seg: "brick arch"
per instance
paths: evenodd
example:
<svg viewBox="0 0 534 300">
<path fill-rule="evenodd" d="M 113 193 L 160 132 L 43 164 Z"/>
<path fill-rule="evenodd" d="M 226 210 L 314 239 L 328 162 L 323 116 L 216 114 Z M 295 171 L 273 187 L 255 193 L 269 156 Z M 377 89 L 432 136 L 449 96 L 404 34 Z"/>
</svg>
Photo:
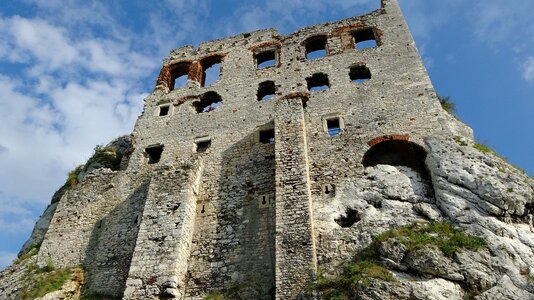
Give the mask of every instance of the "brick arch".
<svg viewBox="0 0 534 300">
<path fill-rule="evenodd" d="M 399 134 L 394 134 L 392 135 L 385 135 L 377 137 L 367 142 L 367 144 L 371 147 L 381 142 L 387 141 L 389 140 L 408 141 L 409 139 L 409 135 L 407 134 L 403 135 Z"/>
<path fill-rule="evenodd" d="M 181 61 L 177 61 L 167 65 L 163 66 L 157 79 L 156 86 L 162 86 L 166 87 L 170 90 L 174 90 L 174 81 L 178 76 L 189 74 L 191 68 L 192 62 L 191 60 L 183 60 Z"/>
</svg>

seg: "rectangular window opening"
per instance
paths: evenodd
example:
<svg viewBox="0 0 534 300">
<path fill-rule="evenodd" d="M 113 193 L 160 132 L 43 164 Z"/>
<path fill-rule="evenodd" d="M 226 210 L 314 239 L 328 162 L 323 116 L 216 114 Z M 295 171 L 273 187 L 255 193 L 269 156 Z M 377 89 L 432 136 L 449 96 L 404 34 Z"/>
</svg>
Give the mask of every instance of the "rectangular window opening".
<svg viewBox="0 0 534 300">
<path fill-rule="evenodd" d="M 209 139 L 207 140 L 201 140 L 196 142 L 196 152 L 199 153 L 205 153 L 210 148 L 211 144 L 211 140 Z"/>
<path fill-rule="evenodd" d="M 273 48 L 273 50 L 267 50 L 256 54 L 255 56 L 257 69 L 263 69 L 276 66 L 276 52 Z"/>
<path fill-rule="evenodd" d="M 310 77 L 306 78 L 308 90 L 312 92 L 321 91 L 329 89 L 329 82 L 328 77 L 326 74 L 322 73 L 318 73 L 314 74 Z"/>
<path fill-rule="evenodd" d="M 203 77 L 202 79 L 201 86 L 206 87 L 204 86 L 209 86 L 220 79 L 222 67 L 222 57 L 217 55 L 209 57 L 202 60 Z"/>
<path fill-rule="evenodd" d="M 318 36 L 316 37 L 312 37 L 307 40 L 305 44 L 306 52 L 306 58 L 309 60 L 317 59 L 323 57 L 327 56 L 327 51 L 326 47 L 327 43 L 327 39 L 326 36 Z"/>
<path fill-rule="evenodd" d="M 375 35 L 373 28 L 367 28 L 365 29 L 364 29 L 353 32 L 354 44 L 356 49 L 361 49 L 372 48 L 377 47 L 377 43 Z"/>
<path fill-rule="evenodd" d="M 257 94 L 257 100 L 260 101 L 266 101 L 272 99 L 273 97 L 274 99 L 276 87 L 275 89 L 275 83 L 272 81 L 266 81 L 259 84 Z"/>
<path fill-rule="evenodd" d="M 275 142 L 275 136 L 274 129 L 271 129 L 267 130 L 263 130 L 259 132 L 259 139 L 260 143 L 267 144 L 274 144 Z"/>
<path fill-rule="evenodd" d="M 160 106 L 159 112 L 159 116 L 165 116 L 169 114 L 170 110 L 170 106 L 166 105 L 168 106 Z"/>
<path fill-rule="evenodd" d="M 351 68 L 349 72 L 349 76 L 352 82 L 361 83 L 371 79 L 371 73 L 369 69 L 365 66 L 355 66 Z"/>
<path fill-rule="evenodd" d="M 336 136 L 337 135 L 341 133 L 341 127 L 339 118 L 334 118 L 330 119 L 327 119 L 326 122 L 328 133 L 330 137 Z"/>
<path fill-rule="evenodd" d="M 171 80 L 169 88 L 172 90 L 184 87 L 187 85 L 188 75 L 191 62 L 182 62 L 172 65 L 170 70 Z"/>
<path fill-rule="evenodd" d="M 164 146 L 162 145 L 158 145 L 154 146 L 151 146 L 146 148 L 145 151 L 148 158 L 148 163 L 150 164 L 154 164 L 159 162 L 161 158 L 161 155 L 163 151 Z"/>
</svg>

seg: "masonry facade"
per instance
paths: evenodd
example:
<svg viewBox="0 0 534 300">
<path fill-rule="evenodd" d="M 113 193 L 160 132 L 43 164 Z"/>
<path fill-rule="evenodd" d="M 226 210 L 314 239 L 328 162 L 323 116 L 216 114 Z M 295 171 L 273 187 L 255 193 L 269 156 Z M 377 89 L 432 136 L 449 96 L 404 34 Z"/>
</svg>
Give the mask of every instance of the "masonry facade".
<svg viewBox="0 0 534 300">
<path fill-rule="evenodd" d="M 317 207 L 327 206 L 339 187 L 362 178 L 365 172 L 364 157 L 371 147 L 390 141 L 420 144 L 424 137 L 432 135 L 470 136 L 470 130 L 443 112 L 396 0 L 382 0 L 381 8 L 366 15 L 304 28 L 290 35 L 282 35 L 273 30 L 262 30 L 204 43 L 196 49 L 190 46 L 175 49 L 164 61 L 155 90 L 145 100 L 143 114 L 139 117 L 132 136 L 134 148 L 122 171 L 91 175 L 79 186 L 65 194 L 58 205 L 38 255 L 38 262 L 43 265 L 50 259 L 58 266 L 85 265 L 87 273 L 86 289 L 93 293 L 133 299 L 201 299 L 210 291 L 242 286 L 255 290 L 261 299 L 296 299 L 315 278 L 318 268 L 333 268 L 348 258 L 353 238 L 351 228 L 319 211 Z M 314 230 L 318 223 L 335 228 L 327 233 Z"/>
</svg>

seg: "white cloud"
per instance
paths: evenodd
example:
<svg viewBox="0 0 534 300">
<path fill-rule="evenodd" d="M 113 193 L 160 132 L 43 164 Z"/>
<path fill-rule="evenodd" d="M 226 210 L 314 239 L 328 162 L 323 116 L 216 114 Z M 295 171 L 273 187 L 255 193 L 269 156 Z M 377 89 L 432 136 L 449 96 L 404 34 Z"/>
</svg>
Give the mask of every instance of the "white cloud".
<svg viewBox="0 0 534 300">
<path fill-rule="evenodd" d="M 528 81 L 534 82 L 534 56 L 529 56 L 522 66 L 523 70 L 523 78 Z"/>
</svg>

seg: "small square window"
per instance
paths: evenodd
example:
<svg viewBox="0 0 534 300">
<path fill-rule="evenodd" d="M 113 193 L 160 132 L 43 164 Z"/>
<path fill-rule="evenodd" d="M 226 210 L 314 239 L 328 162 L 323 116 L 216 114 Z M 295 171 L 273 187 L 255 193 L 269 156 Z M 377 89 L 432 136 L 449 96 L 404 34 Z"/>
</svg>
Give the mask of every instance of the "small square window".
<svg viewBox="0 0 534 300">
<path fill-rule="evenodd" d="M 205 138 L 200 138 L 195 140 L 195 152 L 198 153 L 203 153 L 207 152 L 211 145 L 211 139 L 207 137 L 203 137 Z"/>
<path fill-rule="evenodd" d="M 161 158 L 161 155 L 163 151 L 163 145 L 155 145 L 146 148 L 145 151 L 148 158 L 148 163 L 150 164 L 154 164 L 159 162 Z"/>
<path fill-rule="evenodd" d="M 306 56 L 307 59 L 310 60 L 321 58 L 327 56 L 327 37 L 325 36 L 316 36 L 310 38 L 305 42 Z"/>
<path fill-rule="evenodd" d="M 351 67 L 349 72 L 349 76 L 352 82 L 359 83 L 361 83 L 371 79 L 371 73 L 369 69 L 364 65 L 359 65 L 361 66 L 355 66 Z"/>
<path fill-rule="evenodd" d="M 273 49 L 272 50 L 268 50 L 255 54 L 256 65 L 257 69 L 263 69 L 276 66 L 277 62 L 276 55 L 276 51 L 277 50 Z"/>
<path fill-rule="evenodd" d="M 265 144 L 274 144 L 275 142 L 275 136 L 274 129 L 270 129 L 268 130 L 263 130 L 259 132 L 259 142 Z"/>
<path fill-rule="evenodd" d="M 170 106 L 168 105 L 164 105 L 166 106 L 160 106 L 159 109 L 159 116 L 164 116 L 168 115 L 170 111 Z"/>
<path fill-rule="evenodd" d="M 353 32 L 353 36 L 356 50 L 357 49 L 361 49 L 372 48 L 377 47 L 377 43 L 375 34 L 373 28 L 366 28 Z"/>
<path fill-rule="evenodd" d="M 340 120 L 339 118 L 332 118 L 326 120 L 326 125 L 329 136 L 332 137 L 340 134 L 342 130 Z"/>
<path fill-rule="evenodd" d="M 314 74 L 310 77 L 306 78 L 308 90 L 312 92 L 327 90 L 330 87 L 328 77 L 326 74 L 322 73 L 317 73 L 315 74 Z"/>
</svg>

